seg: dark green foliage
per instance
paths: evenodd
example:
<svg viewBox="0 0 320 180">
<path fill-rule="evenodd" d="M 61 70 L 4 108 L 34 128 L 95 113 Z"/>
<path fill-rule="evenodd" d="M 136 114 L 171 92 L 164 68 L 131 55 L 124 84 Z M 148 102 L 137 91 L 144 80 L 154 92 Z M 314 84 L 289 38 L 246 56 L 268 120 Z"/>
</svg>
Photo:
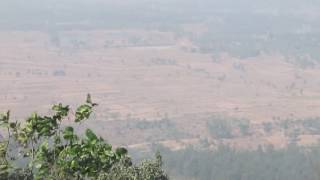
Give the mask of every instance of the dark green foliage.
<svg viewBox="0 0 320 180">
<path fill-rule="evenodd" d="M 176 123 L 176 122 L 172 120 L 167 117 L 163 117 L 163 118 L 150 119 L 128 118 L 125 120 L 117 121 L 118 125 L 117 129 L 121 130 L 123 134 L 124 133 L 129 133 L 133 132 L 130 130 L 138 130 L 139 133 L 141 138 L 137 138 L 137 143 L 148 142 L 153 143 L 153 142 L 165 140 L 170 139 L 178 139 L 191 138 L 191 137 L 188 133 L 183 131 Z M 152 134 L 152 136 L 147 136 L 144 134 Z"/>
<path fill-rule="evenodd" d="M 120 179 L 137 179 L 164 180 L 168 178 L 161 167 L 162 165 L 161 157 L 159 154 L 156 160 L 152 160 L 146 161 L 139 165 L 133 164 L 126 148 L 119 147 L 113 150 L 112 146 L 99 137 L 90 129 L 86 130 L 83 138 L 79 137 L 72 126 L 63 127 L 60 123 L 70 115 L 70 108 L 61 104 L 57 104 L 52 107 L 54 114 L 51 116 L 41 116 L 34 112 L 24 123 L 10 122 L 10 112 L 0 115 L 0 121 L 1 129 L 6 130 L 7 134 L 6 138 L 0 142 L 0 179 Z M 88 95 L 86 103 L 78 107 L 75 114 L 74 123 L 79 123 L 88 119 L 93 111 L 93 107 L 97 105 L 92 102 L 90 95 Z"/>
<path fill-rule="evenodd" d="M 309 118 L 305 120 L 302 120 L 301 122 L 304 128 L 310 132 L 312 134 L 320 134 L 320 118 Z"/>
<path fill-rule="evenodd" d="M 246 136 L 250 134 L 250 121 L 245 119 L 228 118 L 224 117 L 214 116 L 215 117 L 211 117 L 210 120 L 207 121 L 207 127 L 209 132 L 213 137 L 221 139 L 227 139 L 235 137 L 236 135 L 234 131 L 236 129 L 240 130 L 241 136 Z"/>
<path fill-rule="evenodd" d="M 224 119 L 217 119 L 209 121 L 208 120 L 207 125 L 208 129 L 211 135 L 216 138 L 231 138 L 233 137 L 231 124 Z"/>
<path fill-rule="evenodd" d="M 184 150 L 172 151 L 163 148 L 162 152 L 168 172 L 174 179 L 193 179 L 210 180 L 214 179 L 221 180 L 320 180 L 320 175 L 319 171 L 320 167 L 320 147 L 306 149 L 295 145 L 291 145 L 286 149 L 276 150 L 271 147 L 260 148 L 256 150 L 251 150 L 239 151 L 226 146 L 220 146 L 217 150 L 213 151 L 208 150 L 202 151 L 198 151 L 191 147 Z"/>
<path fill-rule="evenodd" d="M 99 179 L 116 180 L 125 180 L 127 179 L 144 180 L 148 179 L 153 180 L 167 180 L 168 178 L 165 174 L 163 170 L 161 169 L 162 165 L 162 159 L 161 157 L 158 153 L 155 160 L 151 160 L 143 161 L 140 165 L 135 167 L 131 166 L 131 162 L 124 159 L 119 162 L 113 166 L 109 173 L 101 174 L 99 178 Z M 127 168 L 122 168 L 125 167 Z"/>
<path fill-rule="evenodd" d="M 299 30 L 299 20 L 302 24 L 301 19 L 292 18 L 294 24 L 288 24 L 288 17 L 283 17 L 279 16 L 277 21 L 273 20 L 271 22 L 268 16 L 248 15 L 240 16 L 234 16 L 230 14 L 222 18 L 229 22 L 225 24 L 213 23 L 208 25 L 209 31 L 193 41 L 201 48 L 202 52 L 211 53 L 216 55 L 225 52 L 232 56 L 242 59 L 256 57 L 262 54 L 280 54 L 284 56 L 288 62 L 294 63 L 302 68 L 313 68 L 319 61 L 319 47 L 316 43 L 319 41 L 320 37 L 318 32 L 314 32 L 296 33 L 293 29 Z M 267 27 L 260 28 L 268 24 L 271 25 L 275 28 L 273 32 L 266 31 Z M 248 18 L 249 20 L 256 23 L 247 24 Z M 232 28 L 236 25 L 236 29 Z"/>
<path fill-rule="evenodd" d="M 135 126 L 137 128 L 142 130 L 149 129 L 154 129 L 159 128 L 166 129 L 175 128 L 176 126 L 176 124 L 168 119 L 164 118 L 160 120 L 142 120 L 136 121 Z"/>
<path fill-rule="evenodd" d="M 273 125 L 273 126 L 277 126 L 281 128 L 282 128 L 286 135 L 290 138 L 297 137 L 302 134 L 320 135 L 320 118 L 318 117 L 313 117 L 315 118 L 297 119 L 286 119 Z"/>
</svg>

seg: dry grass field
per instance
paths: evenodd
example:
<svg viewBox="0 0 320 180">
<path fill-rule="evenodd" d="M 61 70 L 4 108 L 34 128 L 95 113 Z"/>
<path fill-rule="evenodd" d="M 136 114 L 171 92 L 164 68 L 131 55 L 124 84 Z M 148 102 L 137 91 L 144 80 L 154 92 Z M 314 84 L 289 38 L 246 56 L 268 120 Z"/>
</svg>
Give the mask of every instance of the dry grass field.
<svg viewBox="0 0 320 180">
<path fill-rule="evenodd" d="M 16 119 L 24 118 L 31 112 L 37 110 L 41 113 L 47 113 L 51 104 L 59 102 L 74 105 L 83 102 L 87 93 L 91 93 L 94 100 L 99 104 L 94 119 L 85 125 L 96 129 L 100 134 L 115 143 L 138 148 L 143 148 L 155 142 L 159 142 L 174 149 L 190 144 L 195 144 L 206 139 L 214 144 L 217 140 L 210 136 L 206 127 L 206 119 L 213 115 L 219 115 L 249 119 L 252 127 L 256 127 L 253 135 L 224 140 L 224 142 L 240 147 L 255 147 L 259 144 L 271 143 L 281 147 L 287 143 L 287 139 L 281 129 L 269 134 L 264 133 L 261 128 L 263 122 L 277 122 L 287 118 L 303 118 L 319 116 L 320 108 L 320 67 L 302 69 L 288 62 L 280 55 L 262 55 L 258 57 L 244 60 L 236 59 L 225 54 L 219 59 L 215 59 L 209 54 L 200 53 L 194 45 L 188 39 L 175 37 L 172 33 L 132 29 L 115 31 L 71 31 L 59 32 L 59 38 L 54 34 L 32 31 L 0 32 L 0 111 L 10 109 Z M 130 124 L 130 119 L 146 119 L 146 121 L 158 120 L 167 116 L 174 124 L 174 130 L 170 124 L 160 128 L 138 129 L 135 124 Z M 311 144 L 317 142 L 319 137 L 311 134 L 300 135 L 300 144 Z"/>
</svg>

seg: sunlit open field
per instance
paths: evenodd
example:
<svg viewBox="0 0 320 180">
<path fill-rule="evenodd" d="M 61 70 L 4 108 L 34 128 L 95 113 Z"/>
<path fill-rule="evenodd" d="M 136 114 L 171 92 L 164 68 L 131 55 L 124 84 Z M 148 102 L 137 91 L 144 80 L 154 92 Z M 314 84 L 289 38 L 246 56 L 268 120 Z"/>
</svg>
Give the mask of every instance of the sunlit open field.
<svg viewBox="0 0 320 180">
<path fill-rule="evenodd" d="M 95 102 L 99 103 L 93 123 L 87 124 L 99 131 L 101 135 L 111 139 L 115 143 L 139 147 L 151 142 L 157 141 L 174 148 L 191 143 L 197 143 L 200 139 L 207 138 L 214 140 L 207 131 L 205 119 L 213 115 L 219 115 L 249 119 L 253 125 L 257 127 L 252 136 L 233 139 L 228 141 L 236 146 L 252 147 L 262 142 L 283 145 L 286 139 L 280 130 L 267 135 L 260 131 L 262 122 L 277 122 L 287 118 L 305 118 L 318 116 L 320 111 L 320 67 L 302 69 L 288 62 L 281 55 L 261 55 L 254 58 L 243 60 L 237 59 L 226 54 L 217 60 L 213 55 L 201 53 L 189 39 L 181 37 L 176 37 L 173 33 L 133 29 L 114 31 L 68 31 L 60 32 L 58 40 L 55 34 L 32 31 L 0 32 L 0 111 L 10 109 L 14 117 L 18 119 L 25 118 L 31 112 L 36 110 L 42 113 L 47 113 L 52 104 L 60 102 L 74 106 L 84 101 L 87 93 L 91 93 Z M 128 128 L 128 119 L 137 118 L 151 120 L 156 120 L 168 116 L 175 124 L 179 131 L 178 136 L 163 133 L 167 129 L 147 130 L 143 131 L 133 128 Z M 301 143 L 309 143 L 317 142 L 318 137 L 307 134 L 301 138 Z"/>
</svg>

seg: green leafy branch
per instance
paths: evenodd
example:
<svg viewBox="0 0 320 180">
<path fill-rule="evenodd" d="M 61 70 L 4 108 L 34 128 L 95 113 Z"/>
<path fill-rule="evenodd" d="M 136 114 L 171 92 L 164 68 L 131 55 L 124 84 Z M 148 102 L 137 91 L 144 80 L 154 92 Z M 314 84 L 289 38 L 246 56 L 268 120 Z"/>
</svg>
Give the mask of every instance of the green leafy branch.
<svg viewBox="0 0 320 180">
<path fill-rule="evenodd" d="M 79 137 L 72 126 L 63 127 L 63 121 L 69 118 L 71 111 L 69 106 L 65 106 L 60 103 L 52 106 L 53 115 L 49 116 L 44 116 L 34 113 L 23 123 L 10 121 L 10 112 L 5 113 L 0 116 L 0 126 L 7 130 L 7 136 L 0 144 L 0 179 L 7 177 L 4 179 L 19 179 L 19 177 L 24 177 L 24 179 L 97 179 L 103 177 L 102 179 L 108 179 L 113 173 L 112 171 L 120 173 L 116 176 L 123 177 L 131 177 L 131 179 L 138 179 L 135 177 L 143 177 L 140 172 L 128 170 L 137 169 L 130 160 L 127 149 L 119 147 L 113 150 L 113 146 L 105 142 L 103 138 L 97 136 L 92 130 L 88 129 L 85 132 L 84 137 Z M 73 122 L 77 124 L 89 119 L 92 113 L 94 108 L 97 104 L 92 102 L 89 94 L 85 103 L 76 108 Z M 149 175 L 152 172 L 160 172 L 157 174 L 162 174 L 161 178 L 150 178 L 153 179 L 162 179 L 166 178 L 160 166 L 153 166 L 156 170 L 148 171 Z M 122 166 L 121 170 L 126 169 L 126 173 L 113 170 L 120 165 Z M 25 164 L 16 162 L 28 162 Z M 157 177 L 152 175 L 149 177 Z M 145 166 L 143 163 L 141 167 Z"/>
</svg>

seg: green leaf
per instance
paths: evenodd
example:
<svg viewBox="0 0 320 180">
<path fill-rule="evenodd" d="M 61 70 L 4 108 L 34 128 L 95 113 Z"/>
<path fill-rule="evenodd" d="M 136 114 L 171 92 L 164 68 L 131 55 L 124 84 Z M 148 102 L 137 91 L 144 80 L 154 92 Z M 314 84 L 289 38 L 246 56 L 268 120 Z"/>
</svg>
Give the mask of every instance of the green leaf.
<svg viewBox="0 0 320 180">
<path fill-rule="evenodd" d="M 40 130 L 40 134 L 42 134 L 49 135 L 50 133 L 50 129 L 47 127 L 45 127 Z"/>
<path fill-rule="evenodd" d="M 84 120 L 89 118 L 92 112 L 92 106 L 85 104 L 86 105 L 82 105 L 77 108 L 75 116 L 76 116 L 75 121 L 76 122 L 80 122 Z"/>
<path fill-rule="evenodd" d="M 43 151 L 47 151 L 49 147 L 49 144 L 47 140 L 45 141 L 40 145 L 39 149 Z"/>
<path fill-rule="evenodd" d="M 78 163 L 74 160 L 72 160 L 71 163 L 71 168 L 75 168 L 73 169 L 78 168 Z"/>
<path fill-rule="evenodd" d="M 63 133 L 63 135 L 64 139 L 68 140 L 72 140 L 74 136 L 74 131 L 73 127 L 66 127 Z"/>
<path fill-rule="evenodd" d="M 35 167 L 36 169 L 40 169 L 42 166 L 43 165 L 39 163 L 35 165 Z"/>
<path fill-rule="evenodd" d="M 120 147 L 121 148 L 117 148 L 116 151 L 116 155 L 120 157 L 122 157 L 126 155 L 127 155 L 128 151 L 126 148 Z"/>
<path fill-rule="evenodd" d="M 0 114 L 0 126 L 8 126 L 9 121 L 10 117 L 10 111 L 8 111 L 5 113 Z"/>
<path fill-rule="evenodd" d="M 10 123 L 9 126 L 11 129 L 15 129 L 17 127 L 17 123 Z"/>
<path fill-rule="evenodd" d="M 9 168 L 8 165 L 0 165 L 0 172 L 3 171 L 7 170 Z"/>
<path fill-rule="evenodd" d="M 88 139 L 90 142 L 97 141 L 98 139 L 96 135 L 94 134 L 92 130 L 88 129 L 87 129 L 85 134 Z"/>
<path fill-rule="evenodd" d="M 68 127 L 65 128 L 64 133 L 67 134 L 65 133 L 69 134 L 73 134 L 74 131 L 73 127 L 68 126 Z"/>
<path fill-rule="evenodd" d="M 52 107 L 52 110 L 55 111 L 55 115 L 56 113 L 55 117 L 59 120 L 63 119 L 62 118 L 67 116 L 69 112 L 70 109 L 69 106 L 64 106 L 60 103 L 61 104 L 55 105 Z"/>
</svg>

